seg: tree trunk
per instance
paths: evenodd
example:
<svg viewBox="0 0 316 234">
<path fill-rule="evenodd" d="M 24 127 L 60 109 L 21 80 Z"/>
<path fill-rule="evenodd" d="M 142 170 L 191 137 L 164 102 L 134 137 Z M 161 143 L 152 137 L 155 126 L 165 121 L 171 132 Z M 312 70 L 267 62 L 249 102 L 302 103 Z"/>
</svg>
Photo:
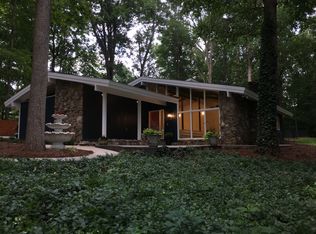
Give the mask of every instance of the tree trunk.
<svg viewBox="0 0 316 234">
<path fill-rule="evenodd" d="M 252 46 L 248 45 L 247 48 L 247 72 L 248 82 L 252 82 L 253 80 L 253 74 L 252 59 L 252 52 L 250 47 Z"/>
<path fill-rule="evenodd" d="M 27 122 L 26 147 L 27 149 L 36 151 L 45 149 L 44 135 L 45 123 L 45 113 L 46 99 L 48 76 L 48 60 L 49 38 L 50 9 L 50 0 L 37 0 L 36 15 L 33 43 L 32 64 L 32 75 L 29 106 Z"/>
<path fill-rule="evenodd" d="M 208 69 L 208 83 L 212 83 L 213 81 L 212 82 L 213 65 L 213 48 L 214 46 L 212 41 L 210 40 L 209 40 L 205 42 L 205 53 L 206 61 Z"/>
<path fill-rule="evenodd" d="M 259 96 L 257 112 L 258 125 L 257 138 L 257 144 L 259 152 L 264 154 L 269 153 L 274 155 L 279 151 L 276 127 L 277 105 L 277 33 L 277 0 L 263 0 L 264 4 L 264 19 L 261 33 L 261 47 L 260 70 L 258 89 L 258 96 Z"/>
</svg>

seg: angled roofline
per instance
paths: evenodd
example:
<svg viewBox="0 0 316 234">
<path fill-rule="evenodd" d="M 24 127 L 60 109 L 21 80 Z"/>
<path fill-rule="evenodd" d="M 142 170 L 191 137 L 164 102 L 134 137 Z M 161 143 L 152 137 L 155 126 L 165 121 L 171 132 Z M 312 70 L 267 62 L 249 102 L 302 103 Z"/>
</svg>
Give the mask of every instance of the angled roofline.
<svg viewBox="0 0 316 234">
<path fill-rule="evenodd" d="M 167 85 L 188 88 L 201 89 L 205 90 L 214 91 L 220 91 L 234 93 L 242 95 L 244 95 L 247 97 L 256 101 L 258 101 L 258 96 L 256 93 L 251 90 L 244 87 L 214 84 L 196 82 L 188 81 L 172 80 L 153 78 L 145 77 L 141 77 L 129 83 L 130 86 L 135 86 L 140 83 L 150 83 Z M 279 106 L 277 106 L 277 111 L 288 116 L 293 117 L 293 114 L 285 109 Z"/>
<path fill-rule="evenodd" d="M 237 86 L 233 86 L 214 84 L 203 83 L 197 82 L 188 81 L 172 80 L 162 79 L 143 77 L 141 77 L 129 83 L 130 86 L 134 86 L 140 83 L 145 82 L 159 84 L 188 88 L 203 89 L 203 90 L 216 91 L 232 92 L 233 93 L 244 94 L 246 88 L 244 87 Z"/>
<path fill-rule="evenodd" d="M 27 86 L 19 91 L 19 92 L 14 95 L 4 102 L 5 107 L 14 106 L 15 106 L 14 104 L 16 100 L 27 94 L 28 94 L 28 93 L 30 90 L 30 85 Z"/>
<path fill-rule="evenodd" d="M 113 92 L 115 91 L 120 92 L 124 92 L 129 94 L 135 98 L 138 96 L 143 97 L 148 100 L 150 99 L 155 100 L 157 104 L 161 104 L 164 102 L 178 103 L 178 99 L 173 97 L 155 93 L 145 90 L 127 85 L 118 83 L 113 81 L 103 79 L 72 75 L 64 74 L 60 73 L 48 72 L 48 81 L 55 80 L 60 80 L 73 82 L 85 84 L 89 85 L 94 86 L 96 91 L 104 91 L 108 88 Z M 4 102 L 6 107 L 12 107 L 17 106 L 19 99 L 24 96 L 29 94 L 30 89 L 30 85 L 28 85 L 10 98 Z"/>
</svg>

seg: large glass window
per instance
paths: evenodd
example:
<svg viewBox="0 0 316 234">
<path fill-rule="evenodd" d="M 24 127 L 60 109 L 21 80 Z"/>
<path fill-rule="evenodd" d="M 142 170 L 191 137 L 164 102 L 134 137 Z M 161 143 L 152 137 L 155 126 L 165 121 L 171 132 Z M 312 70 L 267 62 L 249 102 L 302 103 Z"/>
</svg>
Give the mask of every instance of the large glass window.
<svg viewBox="0 0 316 234">
<path fill-rule="evenodd" d="M 190 114 L 189 112 L 185 112 L 178 115 L 179 126 L 180 138 L 190 138 Z"/>
<path fill-rule="evenodd" d="M 218 97 L 217 93 L 214 93 L 207 91 L 205 93 L 206 98 L 205 102 L 206 108 L 205 106 L 206 110 L 208 108 L 213 108 L 218 107 Z"/>
<path fill-rule="evenodd" d="M 190 89 L 179 88 L 179 98 L 180 96 L 179 103 L 179 110 L 182 111 L 189 111 L 190 109 Z"/>
<path fill-rule="evenodd" d="M 179 88 L 179 108 L 178 112 L 179 134 L 179 138 L 186 139 L 194 138 L 198 139 L 202 139 L 207 131 L 210 130 L 220 133 L 220 114 L 218 104 L 218 94 L 214 92 L 199 90 Z"/>
<path fill-rule="evenodd" d="M 204 130 L 204 112 L 196 111 L 194 112 L 192 112 L 192 137 L 195 138 L 203 138 L 205 133 Z"/>
<path fill-rule="evenodd" d="M 204 95 L 203 91 L 199 90 L 192 90 L 192 110 L 195 110 L 204 109 Z"/>
<path fill-rule="evenodd" d="M 215 110 L 206 111 L 205 113 L 206 117 L 206 131 L 214 131 L 218 133 L 220 132 L 219 111 L 219 109 L 215 109 Z"/>
</svg>

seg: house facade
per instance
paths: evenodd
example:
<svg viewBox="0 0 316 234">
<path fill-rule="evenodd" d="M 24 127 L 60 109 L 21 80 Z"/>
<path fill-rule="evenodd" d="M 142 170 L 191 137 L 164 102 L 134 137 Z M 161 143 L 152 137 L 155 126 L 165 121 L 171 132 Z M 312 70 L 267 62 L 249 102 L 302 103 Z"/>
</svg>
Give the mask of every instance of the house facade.
<svg viewBox="0 0 316 234">
<path fill-rule="evenodd" d="M 126 85 L 107 80 L 78 76 L 68 75 L 50 72 L 47 90 L 46 115 L 46 122 L 52 122 L 51 115 L 55 113 L 61 113 L 69 115 L 66 121 L 71 124 L 70 131 L 75 132 L 75 141 L 94 141 L 103 136 L 112 139 L 126 139 L 141 140 L 143 129 L 152 128 L 172 135 L 174 141 L 189 140 L 202 140 L 207 130 L 213 130 L 220 134 L 222 144 L 254 144 L 256 137 L 256 116 L 257 94 L 247 88 L 241 87 L 201 83 L 194 81 L 186 81 L 144 78 L 140 78 Z M 26 122 L 30 87 L 28 86 L 6 101 L 5 105 L 20 109 L 19 128 L 19 138 L 24 139 L 26 132 Z M 277 128 L 281 130 L 283 115 L 291 115 L 291 113 L 278 106 Z"/>
</svg>

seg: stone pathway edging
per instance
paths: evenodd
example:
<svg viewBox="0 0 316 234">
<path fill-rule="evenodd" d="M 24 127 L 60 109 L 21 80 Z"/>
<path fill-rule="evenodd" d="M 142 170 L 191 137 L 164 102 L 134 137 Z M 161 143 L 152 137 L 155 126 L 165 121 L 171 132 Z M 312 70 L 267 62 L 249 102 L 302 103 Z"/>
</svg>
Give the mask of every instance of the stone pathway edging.
<svg viewBox="0 0 316 234">
<path fill-rule="evenodd" d="M 77 149 L 93 151 L 93 153 L 89 155 L 84 156 L 72 157 L 53 158 L 31 158 L 29 159 L 36 160 L 43 160 L 62 161 L 69 161 L 73 160 L 76 161 L 86 159 L 92 159 L 100 157 L 109 156 L 114 156 L 118 155 L 118 152 L 111 150 L 103 149 L 92 146 L 83 146 L 76 145 L 72 146 L 65 146 L 68 148 L 77 148 Z M 50 148 L 50 144 L 45 147 Z"/>
</svg>

